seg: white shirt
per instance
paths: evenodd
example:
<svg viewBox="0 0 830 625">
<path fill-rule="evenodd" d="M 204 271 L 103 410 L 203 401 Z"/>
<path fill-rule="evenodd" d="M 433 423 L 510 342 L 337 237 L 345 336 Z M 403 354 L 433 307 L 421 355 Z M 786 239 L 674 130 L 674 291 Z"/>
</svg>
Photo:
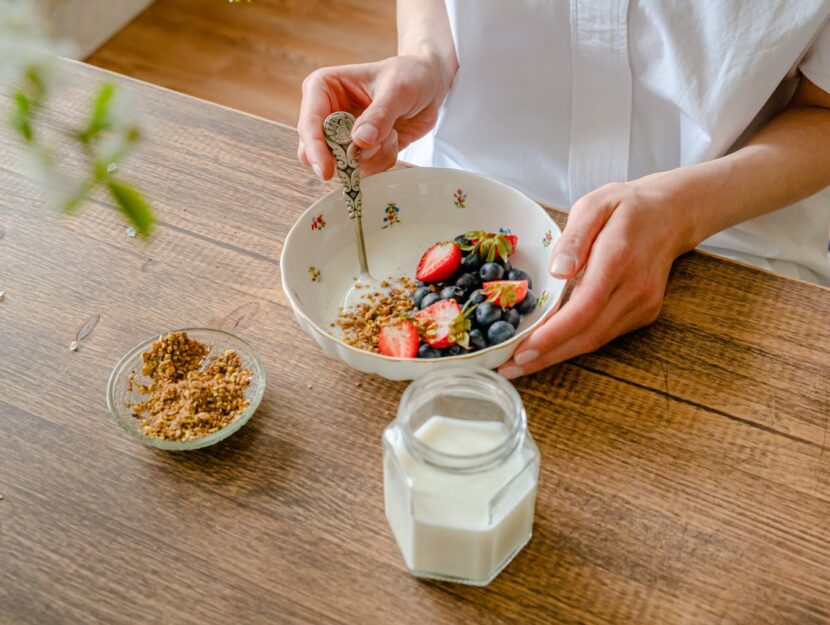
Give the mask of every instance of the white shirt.
<svg viewBox="0 0 830 625">
<path fill-rule="evenodd" d="M 716 158 L 728 152 L 738 140 L 781 110 L 793 92 L 799 69 L 820 88 L 830 91 L 830 0 L 445 0 L 460 67 L 432 132 L 402 152 L 401 158 L 415 164 L 461 168 L 503 180 L 542 202 L 566 208 L 586 193 L 606 183 L 639 178 L 647 174 Z M 830 281 L 827 247 L 830 224 L 830 191 L 825 190 L 805 201 L 726 230 L 705 241 L 702 247 L 807 280 Z"/>
</svg>

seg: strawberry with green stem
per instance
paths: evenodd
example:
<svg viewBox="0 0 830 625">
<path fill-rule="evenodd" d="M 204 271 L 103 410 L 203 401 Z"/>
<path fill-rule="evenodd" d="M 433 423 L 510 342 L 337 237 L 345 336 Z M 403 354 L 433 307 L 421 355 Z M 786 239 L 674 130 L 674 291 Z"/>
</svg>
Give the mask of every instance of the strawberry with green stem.
<svg viewBox="0 0 830 625">
<path fill-rule="evenodd" d="M 418 312 L 414 316 L 424 341 L 434 348 L 440 349 L 457 344 L 466 349 L 469 348 L 469 332 L 471 328 L 471 322 L 469 317 L 474 307 L 463 310 L 459 304 L 453 299 L 448 299 L 437 302 Z"/>
<path fill-rule="evenodd" d="M 460 248 L 470 254 L 478 253 L 481 258 L 486 262 L 493 262 L 498 258 L 506 262 L 515 251 L 518 243 L 518 238 L 516 235 L 503 233 L 490 233 L 482 231 L 469 231 L 464 235 L 469 242 Z"/>
<path fill-rule="evenodd" d="M 487 297 L 486 301 L 491 302 L 503 308 L 511 308 L 522 302 L 526 298 L 528 291 L 528 280 L 501 280 L 497 281 L 485 282 L 482 286 L 482 293 Z"/>
</svg>

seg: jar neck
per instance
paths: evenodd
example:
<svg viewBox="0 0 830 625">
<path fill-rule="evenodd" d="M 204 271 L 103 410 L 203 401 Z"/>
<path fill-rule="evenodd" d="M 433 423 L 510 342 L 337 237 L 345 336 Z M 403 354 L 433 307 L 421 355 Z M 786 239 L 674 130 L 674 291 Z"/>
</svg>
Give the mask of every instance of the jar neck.
<svg viewBox="0 0 830 625">
<path fill-rule="evenodd" d="M 523 442 L 527 429 L 525 412 L 519 393 L 506 379 L 488 370 L 461 366 L 446 366 L 413 382 L 403 394 L 397 418 L 405 447 L 416 460 L 442 470 L 457 473 L 475 473 L 489 470 L 503 463 Z M 420 427 L 434 416 L 458 421 L 485 421 L 500 425 L 501 435 L 491 447 L 471 453 L 450 453 L 421 439 L 417 434 Z"/>
</svg>

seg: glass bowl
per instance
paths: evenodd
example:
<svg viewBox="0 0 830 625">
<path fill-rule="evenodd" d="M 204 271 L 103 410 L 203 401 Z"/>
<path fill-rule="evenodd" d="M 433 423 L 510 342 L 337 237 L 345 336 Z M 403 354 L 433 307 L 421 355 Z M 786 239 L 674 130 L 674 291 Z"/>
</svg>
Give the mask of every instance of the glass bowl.
<svg viewBox="0 0 830 625">
<path fill-rule="evenodd" d="M 246 399 L 250 400 L 250 404 L 243 413 L 227 425 L 214 433 L 185 441 L 174 441 L 147 436 L 141 432 L 141 420 L 133 415 L 129 405 L 147 398 L 136 390 L 130 390 L 129 379 L 130 373 L 135 373 L 135 380 L 145 384 L 148 379 L 140 375 L 142 365 L 141 356 L 160 336 L 155 336 L 140 343 L 127 352 L 113 369 L 107 385 L 107 402 L 111 413 L 118 424 L 131 435 L 143 444 L 165 450 L 180 451 L 197 449 L 214 444 L 228 437 L 238 430 L 247 422 L 257 409 L 263 396 L 266 380 L 265 372 L 262 363 L 250 345 L 238 337 L 223 331 L 205 328 L 189 328 L 170 332 L 185 332 L 192 338 L 210 346 L 205 362 L 228 348 L 237 351 L 243 366 L 251 371 L 251 381 L 245 392 Z"/>
</svg>

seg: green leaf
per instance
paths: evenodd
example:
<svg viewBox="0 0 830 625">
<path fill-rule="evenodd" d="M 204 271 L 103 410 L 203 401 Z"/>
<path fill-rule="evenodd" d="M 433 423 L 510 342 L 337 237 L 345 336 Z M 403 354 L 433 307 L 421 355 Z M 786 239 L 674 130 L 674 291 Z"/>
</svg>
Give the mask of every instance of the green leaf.
<svg viewBox="0 0 830 625">
<path fill-rule="evenodd" d="M 500 258 L 506 261 L 508 259 L 509 255 L 508 251 L 503 238 L 499 238 L 497 241 L 497 250 Z"/>
<path fill-rule="evenodd" d="M 115 86 L 111 83 L 104 83 L 99 91 L 93 102 L 92 112 L 87 127 L 77 135 L 83 144 L 90 144 L 97 140 L 101 133 L 110 128 L 110 112 L 111 104 L 115 91 Z"/>
<path fill-rule="evenodd" d="M 496 251 L 496 247 L 491 240 L 488 243 L 487 262 L 489 263 L 495 261 Z"/>
<path fill-rule="evenodd" d="M 514 250 L 513 244 L 510 238 L 503 236 L 503 240 L 506 250 L 506 255 L 503 259 L 506 260 L 513 254 Z"/>
<path fill-rule="evenodd" d="M 154 219 L 151 209 L 142 196 L 139 191 L 127 183 L 112 179 L 107 182 L 107 186 L 113 198 L 121 211 L 134 226 L 139 233 L 143 236 L 149 236 Z"/>
<path fill-rule="evenodd" d="M 34 138 L 34 134 L 32 126 L 32 102 L 24 92 L 16 92 L 14 96 L 15 109 L 11 120 L 12 126 L 23 138 L 27 142 L 31 143 Z"/>
</svg>

